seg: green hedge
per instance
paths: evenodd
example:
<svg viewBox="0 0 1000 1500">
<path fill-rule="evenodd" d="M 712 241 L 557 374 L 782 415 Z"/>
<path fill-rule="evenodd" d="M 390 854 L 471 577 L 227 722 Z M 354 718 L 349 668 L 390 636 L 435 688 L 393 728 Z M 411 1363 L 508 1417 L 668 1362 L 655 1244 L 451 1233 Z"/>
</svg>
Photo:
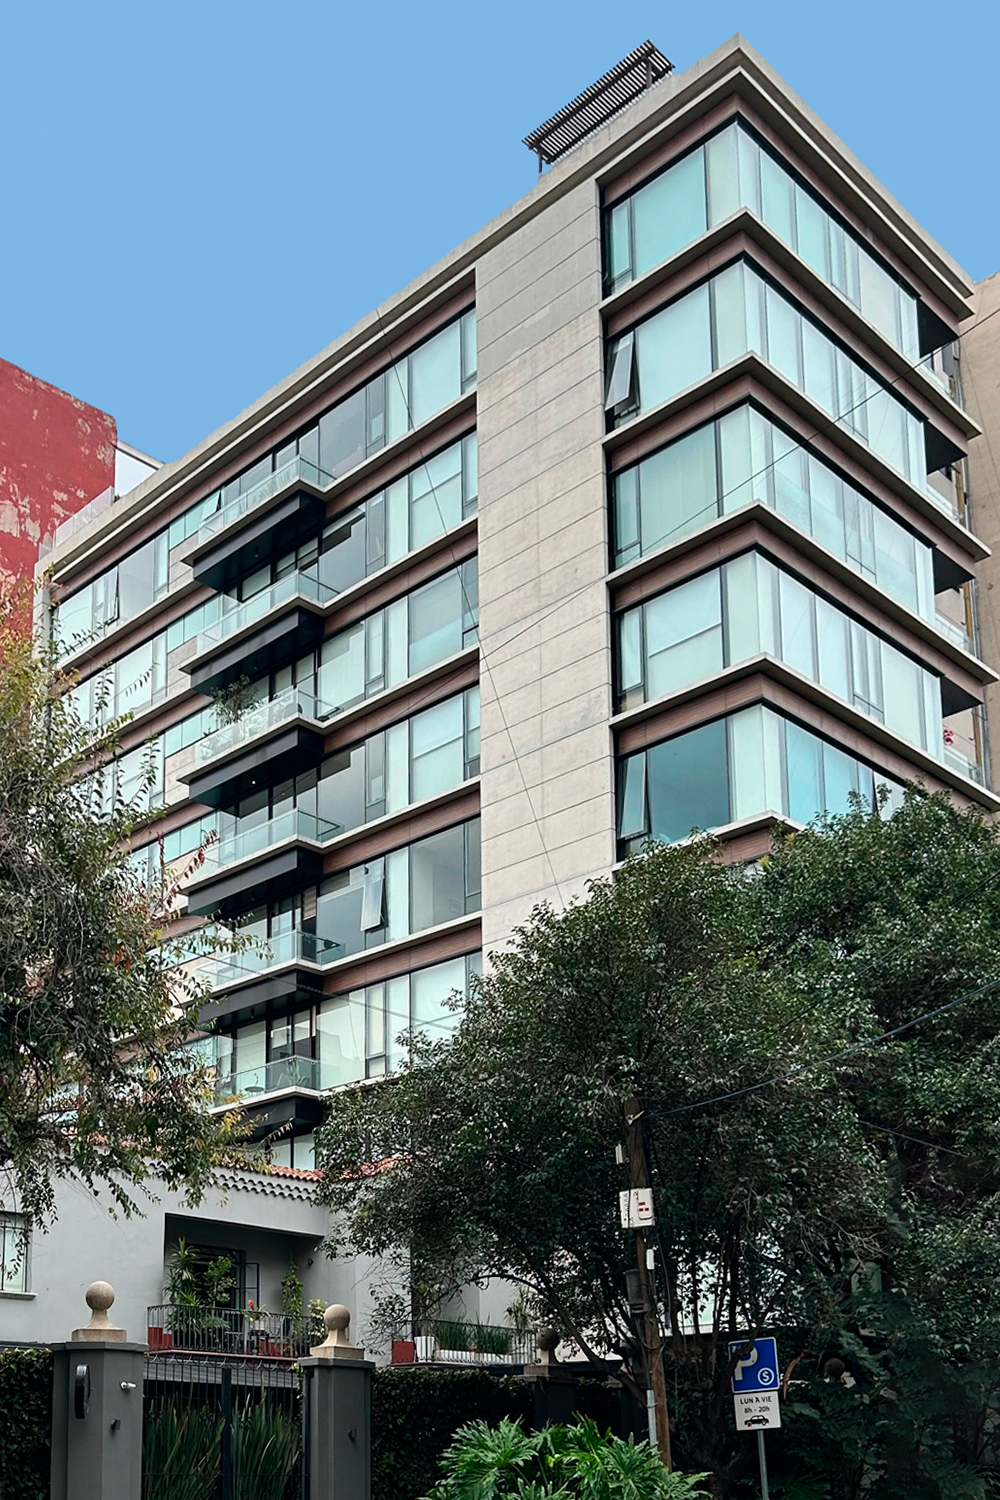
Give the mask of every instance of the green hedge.
<svg viewBox="0 0 1000 1500">
<path fill-rule="evenodd" d="M 372 1500 L 421 1500 L 440 1477 L 439 1461 L 457 1429 L 468 1421 L 481 1419 L 493 1425 L 503 1417 L 520 1418 L 530 1428 L 534 1413 L 533 1387 L 516 1378 L 473 1370 L 446 1370 L 411 1367 L 376 1370 L 372 1390 Z M 602 1429 L 618 1430 L 619 1396 L 596 1380 L 583 1380 L 579 1386 L 577 1404 L 580 1411 L 596 1420 Z"/>
<path fill-rule="evenodd" d="M 50 1477 L 53 1364 L 51 1351 L 41 1349 L 7 1349 L 0 1349 L 0 1495 L 3 1500 L 49 1500 Z"/>
<path fill-rule="evenodd" d="M 387 1369 L 376 1371 L 372 1389 L 372 1500 L 420 1500 L 440 1477 L 439 1460 L 457 1428 L 470 1420 L 482 1419 L 492 1424 L 505 1416 L 522 1418 L 527 1424 L 534 1408 L 531 1388 L 509 1376 L 497 1376 L 477 1370 Z"/>
</svg>

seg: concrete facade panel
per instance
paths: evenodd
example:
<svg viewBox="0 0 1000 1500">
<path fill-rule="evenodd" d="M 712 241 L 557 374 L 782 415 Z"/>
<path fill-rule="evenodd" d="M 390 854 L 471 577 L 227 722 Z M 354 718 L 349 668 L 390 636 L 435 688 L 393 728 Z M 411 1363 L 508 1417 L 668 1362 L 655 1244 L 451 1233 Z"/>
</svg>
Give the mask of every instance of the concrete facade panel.
<svg viewBox="0 0 1000 1500">
<path fill-rule="evenodd" d="M 503 270 L 490 267 L 487 255 L 478 289 L 480 328 L 480 569 L 481 643 L 488 665 L 482 685 L 482 756 L 484 943 L 505 936 L 514 913 L 524 916 L 542 895 L 555 896 L 560 869 L 572 878 L 608 867 L 614 850 L 607 832 L 613 821 L 607 723 L 610 668 L 606 626 L 607 537 L 600 438 L 603 434 L 603 347 L 598 305 L 601 294 L 600 226 L 594 184 L 577 189 L 581 212 L 568 213 L 563 227 L 505 247 Z M 566 762 L 551 803 L 547 805 L 545 749 L 569 736 L 580 742 Z M 565 272 L 579 279 L 551 298 L 548 291 Z M 540 514 L 556 507 L 542 543 Z"/>
</svg>

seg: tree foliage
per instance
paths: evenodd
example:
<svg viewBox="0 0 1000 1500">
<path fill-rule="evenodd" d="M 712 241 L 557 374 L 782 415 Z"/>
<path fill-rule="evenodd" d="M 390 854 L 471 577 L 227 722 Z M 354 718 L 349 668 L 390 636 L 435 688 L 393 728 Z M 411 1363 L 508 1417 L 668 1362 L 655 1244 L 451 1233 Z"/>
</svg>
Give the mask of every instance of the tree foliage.
<svg viewBox="0 0 1000 1500">
<path fill-rule="evenodd" d="M 908 1338 L 930 1334 L 953 1365 L 1000 1356 L 996 1279 L 1000 1264 L 1000 1074 L 997 1065 L 1000 988 L 993 988 L 913 1027 L 905 1024 L 1000 977 L 1000 848 L 994 828 L 974 811 L 957 811 L 944 799 L 912 790 L 891 820 L 858 808 L 810 833 L 781 839 L 753 874 L 724 866 L 711 842 L 649 851 L 564 911 L 536 910 L 476 989 L 454 1038 L 418 1044 L 413 1065 L 387 1086 L 335 1097 L 320 1143 L 327 1199 L 341 1214 L 340 1242 L 377 1255 L 406 1254 L 447 1268 L 453 1280 L 505 1276 L 530 1288 L 568 1335 L 597 1356 L 621 1347 L 639 1372 L 623 1280 L 635 1250 L 617 1225 L 617 1194 L 626 1184 L 614 1159 L 626 1097 L 640 1099 L 656 1199 L 662 1321 L 674 1409 L 675 1455 L 685 1467 L 710 1470 L 720 1491 L 741 1480 L 749 1450 L 731 1431 L 727 1339 L 778 1327 L 790 1331 L 782 1346 L 823 1384 L 822 1359 L 847 1338 L 896 1339 L 898 1305 L 916 1310 Z M 886 1293 L 859 1311 L 873 1268 L 882 1275 Z M 358 1174 L 358 1161 L 387 1163 L 385 1170 Z M 882 1368 L 872 1390 L 895 1379 Z"/>
<path fill-rule="evenodd" d="M 207 1114 L 209 1079 L 180 1048 L 191 1030 L 186 1011 L 203 999 L 201 991 L 179 979 L 174 967 L 184 952 L 173 936 L 175 888 L 166 876 L 152 888 L 129 861 L 130 842 L 145 819 L 134 802 L 110 801 L 100 767 L 115 751 L 121 721 L 96 734 L 76 718 L 54 661 L 31 635 L 29 599 L 22 595 L 0 602 L 0 1160 L 4 1171 L 3 1205 L 39 1222 L 53 1214 L 57 1179 L 72 1178 L 96 1192 L 103 1188 L 122 1212 L 135 1210 L 150 1176 L 197 1197 L 208 1183 L 214 1164 L 238 1132 L 232 1121 Z"/>
</svg>

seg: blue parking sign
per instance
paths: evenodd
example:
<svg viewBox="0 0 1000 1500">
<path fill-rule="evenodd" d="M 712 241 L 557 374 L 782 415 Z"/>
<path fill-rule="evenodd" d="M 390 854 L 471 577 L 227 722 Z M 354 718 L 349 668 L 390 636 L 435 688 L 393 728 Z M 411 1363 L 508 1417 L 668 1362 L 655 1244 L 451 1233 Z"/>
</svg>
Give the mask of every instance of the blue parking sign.
<svg viewBox="0 0 1000 1500">
<path fill-rule="evenodd" d="M 757 1337 L 748 1352 L 741 1356 L 732 1376 L 732 1392 L 737 1395 L 752 1392 L 777 1391 L 779 1382 L 779 1372 L 776 1339 L 772 1337 Z M 744 1339 L 729 1342 L 730 1356 L 746 1347 L 748 1341 Z"/>
</svg>

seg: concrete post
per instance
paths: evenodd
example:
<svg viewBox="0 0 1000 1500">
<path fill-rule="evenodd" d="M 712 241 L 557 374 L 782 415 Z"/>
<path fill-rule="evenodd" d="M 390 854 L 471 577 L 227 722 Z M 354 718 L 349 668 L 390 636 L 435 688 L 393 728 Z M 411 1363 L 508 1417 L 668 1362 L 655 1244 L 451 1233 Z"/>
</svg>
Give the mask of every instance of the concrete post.
<svg viewBox="0 0 1000 1500">
<path fill-rule="evenodd" d="M 534 1401 L 533 1424 L 536 1430 L 548 1425 L 565 1425 L 573 1422 L 576 1416 L 578 1379 L 574 1372 L 567 1369 L 558 1362 L 556 1351 L 561 1335 L 555 1330 L 547 1329 L 537 1334 L 538 1364 L 525 1367 L 522 1378 L 532 1386 Z"/>
<path fill-rule="evenodd" d="M 307 1490 L 311 1500 L 371 1500 L 371 1376 L 375 1365 L 364 1358 L 364 1350 L 350 1344 L 348 1334 L 350 1315 L 347 1308 L 337 1304 L 328 1307 L 324 1315 L 327 1337 L 323 1344 L 310 1349 L 310 1357 L 298 1361 L 304 1375 L 304 1446 Z"/>
<path fill-rule="evenodd" d="M 54 1370 L 51 1484 L 51 1500 L 141 1500 L 144 1358 L 146 1345 L 128 1342 L 126 1330 L 116 1327 L 107 1316 L 115 1295 L 108 1282 L 95 1282 L 87 1289 L 86 1299 L 92 1313 L 89 1324 L 72 1332 L 70 1342 L 53 1346 Z"/>
</svg>

